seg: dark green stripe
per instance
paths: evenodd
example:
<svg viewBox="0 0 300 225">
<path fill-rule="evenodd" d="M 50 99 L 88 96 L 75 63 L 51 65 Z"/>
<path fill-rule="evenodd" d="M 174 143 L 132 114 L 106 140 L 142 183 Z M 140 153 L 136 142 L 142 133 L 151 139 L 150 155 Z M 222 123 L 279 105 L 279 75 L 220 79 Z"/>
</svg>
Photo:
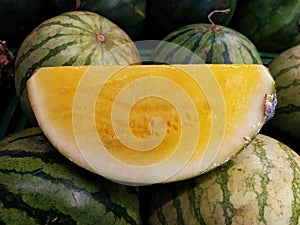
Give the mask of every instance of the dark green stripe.
<svg viewBox="0 0 300 225">
<path fill-rule="evenodd" d="M 9 139 L 10 137 L 8 137 L 2 140 L 2 142 L 0 142 L 0 146 L 4 144 L 7 145 L 14 142 L 18 140 L 24 140 L 36 137 L 43 137 L 42 132 L 40 131 L 32 133 L 31 132 L 29 133 L 25 133 L 22 131 L 18 133 L 13 134 L 15 135 L 13 136 L 11 136 L 11 139 Z M 0 153 L 1 153 L 2 149 L 1 147 L 0 149 Z M 5 144 L 4 142 L 5 140 Z"/>
<path fill-rule="evenodd" d="M 261 57 L 259 55 L 258 54 L 256 58 L 255 54 L 254 56 L 253 48 L 251 51 L 251 48 L 245 44 L 243 43 L 241 43 L 242 46 L 250 56 L 253 63 L 254 64 L 260 64 L 262 63 L 258 61 L 260 58 L 257 59 L 257 57 Z M 241 55 L 243 55 L 242 53 Z"/>
<path fill-rule="evenodd" d="M 111 197 L 109 191 L 104 190 L 100 190 L 96 192 L 92 193 L 83 188 L 76 186 L 72 180 L 61 179 L 61 178 L 54 177 L 46 173 L 41 169 L 36 169 L 38 170 L 27 172 L 28 171 L 23 172 L 12 170 L 1 170 L 0 176 L 4 174 L 8 176 L 15 177 L 12 175 L 21 175 L 22 177 L 25 175 L 29 176 L 33 180 L 40 178 L 45 181 L 39 181 L 39 183 L 44 184 L 46 180 L 52 183 L 49 187 L 52 191 L 58 189 L 58 186 L 54 189 L 54 185 L 63 185 L 67 191 L 74 193 L 80 193 L 80 195 L 89 197 L 91 200 L 95 200 L 100 204 L 104 205 L 106 209 L 106 214 L 112 212 L 115 218 L 115 220 L 120 219 L 124 219 L 127 224 L 136 224 L 136 221 L 127 213 L 127 209 L 125 207 L 111 201 Z M 35 193 L 33 188 L 31 192 L 24 195 L 36 195 L 36 197 L 42 196 L 44 194 L 39 192 Z M 67 211 L 77 213 L 74 208 L 74 212 L 70 204 L 70 209 Z M 86 176 L 84 177 L 88 180 L 96 180 L 91 177 Z M 0 196 L 2 200 L 6 196 Z M 15 192 L 12 196 L 16 196 Z M 12 205 L 8 207 L 13 207 Z M 47 204 L 47 202 L 44 203 Z M 15 207 L 18 208 L 20 207 Z M 70 178 L 71 179 L 71 175 Z"/>
<path fill-rule="evenodd" d="M 16 64 L 15 68 L 18 69 L 18 68 L 23 61 L 33 52 L 37 50 L 47 43 L 48 42 L 54 38 L 58 38 L 62 36 L 64 36 L 64 34 L 56 34 L 52 36 L 49 36 L 46 38 L 42 40 L 37 44 L 33 45 L 30 49 L 22 54 L 17 61 Z"/>
<path fill-rule="evenodd" d="M 228 183 L 230 179 L 229 173 L 228 172 L 230 168 L 234 165 L 234 162 L 230 160 L 225 164 L 222 166 L 218 168 L 217 167 L 218 172 L 216 172 L 217 176 L 216 179 L 216 183 L 218 183 L 219 184 L 222 191 L 223 197 L 223 201 L 221 202 L 220 203 L 223 209 L 224 213 L 225 220 L 225 224 L 232 224 L 232 220 L 236 212 L 236 210 L 232 204 L 230 198 L 231 195 L 229 190 L 228 189 Z"/>
<path fill-rule="evenodd" d="M 296 157 L 300 157 L 298 155 L 293 152 L 290 148 L 283 144 L 279 142 L 278 143 L 282 149 L 284 149 L 286 153 L 288 156 L 288 160 L 293 173 L 293 178 L 292 182 L 291 187 L 293 194 L 293 200 L 291 208 L 292 208 L 292 214 L 290 218 L 289 224 L 292 225 L 298 224 L 298 223 L 300 216 L 300 194 L 299 190 L 300 184 L 300 169 L 299 162 L 296 161 Z"/>
<path fill-rule="evenodd" d="M 262 170 L 259 170 L 256 175 L 260 176 L 260 180 L 262 191 L 258 192 L 253 186 L 253 190 L 257 196 L 258 202 L 259 216 L 258 220 L 266 224 L 265 215 L 265 208 L 267 205 L 268 193 L 267 186 L 269 181 L 269 177 L 268 175 L 270 174 L 271 170 L 274 166 L 272 162 L 268 157 L 264 148 L 265 143 L 261 140 L 257 138 L 257 139 L 254 140 L 253 149 L 254 153 L 259 159 L 262 166 Z"/>
<path fill-rule="evenodd" d="M 283 90 L 287 89 L 293 86 L 299 86 L 300 84 L 300 79 L 294 79 L 293 82 L 292 82 L 289 84 L 285 86 L 277 85 L 276 87 L 276 91 L 279 92 Z"/>
<path fill-rule="evenodd" d="M 71 12 L 72 13 L 65 13 L 61 15 L 77 21 L 84 25 L 84 27 L 80 27 L 76 26 L 73 25 L 73 27 L 81 29 L 87 31 L 89 33 L 93 33 L 94 27 L 91 25 L 95 23 L 93 23 L 87 22 L 81 18 L 81 16 L 76 15 Z M 85 16 L 88 16 L 90 19 L 90 13 L 87 12 L 82 14 Z M 85 28 L 86 27 L 88 28 Z"/>
<path fill-rule="evenodd" d="M 54 185 L 63 185 L 67 190 L 89 196 L 100 204 L 104 204 L 108 213 L 111 212 L 114 214 L 115 218 L 123 219 L 129 224 L 136 224 L 136 221 L 127 213 L 127 209 L 125 207 L 111 201 L 112 200 L 110 196 L 109 191 L 104 188 L 101 190 L 97 187 L 98 191 L 94 192 L 90 192 L 90 190 L 87 190 L 89 184 L 96 187 L 96 182 L 94 183 L 95 180 L 99 180 L 99 183 L 103 183 L 110 184 L 103 180 L 99 177 L 97 177 L 93 174 L 88 172 L 83 173 L 80 168 L 70 163 L 66 165 L 68 166 L 57 168 L 57 165 L 63 165 L 65 164 L 55 164 L 61 162 L 67 162 L 67 160 L 65 159 L 54 151 L 53 153 L 56 153 L 52 155 L 47 152 L 47 154 L 40 152 L 28 152 L 20 150 L 4 150 L 0 152 L 0 157 L 9 156 L 16 160 L 12 162 L 16 165 L 6 169 L 2 168 L 0 174 L 9 174 L 9 173 L 22 175 L 30 175 L 33 179 L 40 178 L 46 181 L 50 182 Z M 74 175 L 78 174 L 78 178 L 86 180 L 86 183 L 83 184 L 88 186 L 80 187 L 76 184 L 76 179 L 74 179 Z M 122 186 L 129 192 L 137 195 L 136 189 L 130 187 Z M 64 169 L 65 173 L 61 174 L 61 178 L 56 176 L 57 171 L 54 169 Z M 36 165 L 35 160 L 39 160 L 38 159 L 42 160 L 45 166 L 41 166 L 40 160 Z M 54 170 L 53 171 L 49 170 L 49 166 L 51 169 L 51 163 Z M 110 185 L 119 185 L 113 183 Z M 19 159 L 22 161 L 17 161 Z"/>
<path fill-rule="evenodd" d="M 277 60 L 276 57 L 272 63 L 271 61 L 270 67 L 270 71 L 274 79 L 278 79 L 279 77 L 284 75 L 285 74 L 289 72 L 289 70 L 294 69 L 298 69 L 300 67 L 300 63 L 296 64 L 293 64 L 292 66 L 285 68 L 281 69 L 280 71 L 275 74 L 273 70 L 273 66 L 271 65 L 276 64 L 276 61 L 280 59 L 278 58 Z M 279 55 L 278 57 L 280 57 Z"/>
<path fill-rule="evenodd" d="M 206 55 L 205 62 L 205 63 L 209 64 L 213 63 L 213 59 L 214 55 L 213 56 L 214 49 L 214 45 L 216 37 L 216 36 L 215 32 L 210 32 L 211 36 L 210 34 L 210 39 L 211 45 L 210 43 L 211 48 L 209 50 Z"/>
<path fill-rule="evenodd" d="M 287 105 L 282 107 L 278 107 L 274 110 L 276 110 L 275 117 L 278 114 L 286 114 L 288 115 L 296 112 L 300 112 L 300 106 L 292 104 Z"/>
<path fill-rule="evenodd" d="M 55 224 L 60 224 L 73 225 L 77 223 L 72 219 L 73 218 L 69 215 L 64 214 L 57 210 L 51 209 L 47 210 L 43 210 L 36 207 L 32 207 L 25 202 L 23 200 L 23 196 L 20 194 L 16 194 L 12 193 L 2 184 L 0 184 L 0 199 L 4 206 L 4 209 L 8 209 L 13 208 L 22 211 L 26 212 L 27 217 L 31 218 L 39 224 L 46 224 L 52 220 L 55 219 Z M 9 224 L 9 223 L 13 221 L 4 221 Z M 15 218 L 11 218 L 15 220 L 17 219 Z"/>
<path fill-rule="evenodd" d="M 33 64 L 32 65 L 30 68 L 28 68 L 21 82 L 19 92 L 21 96 L 26 86 L 26 83 L 27 81 L 35 70 L 40 67 L 41 67 L 41 65 L 52 57 L 55 56 L 72 45 L 77 43 L 75 42 L 77 41 L 71 41 L 58 46 L 57 46 L 54 48 L 49 50 L 47 54 L 47 55 L 42 58 L 37 62 Z"/>
<path fill-rule="evenodd" d="M 204 63 L 204 61 L 200 56 L 196 57 L 195 51 L 199 48 L 199 43 L 201 43 L 203 36 L 204 38 L 205 33 L 194 32 L 190 37 L 187 44 L 183 46 L 187 49 L 190 49 L 190 51 L 187 51 L 187 55 L 185 59 L 183 59 L 183 64 L 200 63 Z M 188 46 L 192 46 L 191 48 Z"/>
<path fill-rule="evenodd" d="M 229 50 L 227 44 L 224 40 L 221 40 L 221 44 L 223 45 L 224 49 L 223 53 L 222 51 L 222 56 L 224 60 L 224 64 L 230 64 L 232 63 L 230 57 Z"/>
<path fill-rule="evenodd" d="M 174 197 L 172 204 L 174 207 L 177 213 L 176 221 L 176 225 L 185 225 L 185 220 L 184 222 L 182 207 L 180 203 L 180 201 L 177 196 L 175 199 Z"/>
<path fill-rule="evenodd" d="M 29 151 L 31 152 L 21 149 L 18 149 L 14 150 L 1 150 L 0 153 L 0 159 L 6 157 L 10 157 L 14 160 L 23 159 L 33 160 L 40 159 L 44 164 L 58 162 L 62 162 L 66 163 L 66 160 L 63 159 L 61 155 L 56 153 L 50 154 L 48 153 L 50 152 L 42 152 L 44 151 L 39 152 L 35 152 Z"/>
<path fill-rule="evenodd" d="M 62 35 L 77 35 L 79 32 L 82 33 L 86 32 L 88 34 L 93 34 L 93 27 L 86 23 L 84 23 L 84 26 L 79 26 L 72 24 L 74 23 L 69 22 L 65 23 L 58 20 L 55 20 L 50 22 L 44 23 L 43 23 L 36 29 L 50 29 L 54 26 L 61 26 L 62 31 L 67 28 L 71 28 L 75 30 L 76 29 L 78 29 L 79 30 L 73 33 L 66 33 Z M 86 28 L 87 25 L 90 29 Z"/>
<path fill-rule="evenodd" d="M 163 224 L 168 224 L 165 218 L 165 216 L 163 212 L 162 211 L 162 207 L 160 207 L 157 209 L 156 210 L 157 217 L 160 223 L 160 224 L 165 225 Z"/>
<path fill-rule="evenodd" d="M 76 55 L 72 56 L 69 60 L 68 58 L 68 61 L 65 62 L 61 65 L 64 66 L 69 66 L 74 64 L 80 56 L 81 55 Z"/>
<path fill-rule="evenodd" d="M 190 179 L 189 184 L 188 198 L 189 198 L 190 208 L 192 209 L 196 219 L 197 220 L 199 225 L 204 225 L 206 224 L 203 217 L 202 217 L 200 209 L 201 209 L 202 195 L 204 192 L 200 187 L 196 181 L 198 179 Z M 199 190 L 200 192 L 200 194 L 196 195 L 195 190 L 196 187 L 198 192 Z"/>
</svg>

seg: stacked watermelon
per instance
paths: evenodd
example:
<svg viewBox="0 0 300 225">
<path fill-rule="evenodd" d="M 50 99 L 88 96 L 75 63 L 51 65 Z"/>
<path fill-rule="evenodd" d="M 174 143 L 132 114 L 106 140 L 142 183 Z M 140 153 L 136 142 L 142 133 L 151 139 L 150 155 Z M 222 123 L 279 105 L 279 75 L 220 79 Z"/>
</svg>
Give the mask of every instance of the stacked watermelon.
<svg viewBox="0 0 300 225">
<path fill-rule="evenodd" d="M 300 224 L 299 192 L 300 182 L 300 156 L 288 146 L 296 150 L 299 146 L 299 130 L 300 122 L 298 93 L 300 57 L 299 34 L 300 8 L 299 1 L 277 1 L 273 0 L 259 1 L 246 0 L 242 2 L 226 0 L 202 1 L 201 14 L 192 0 L 184 1 L 140 1 L 126 0 L 97 2 L 88 0 L 82 1 L 7 1 L 0 2 L 0 39 L 6 39 L 9 47 L 21 47 L 18 55 L 16 67 L 17 92 L 23 92 L 25 88 L 24 84 L 34 70 L 41 66 L 92 64 L 91 49 L 86 52 L 79 50 L 73 56 L 66 54 L 66 49 L 77 44 L 78 37 L 61 39 L 66 34 L 61 32 L 71 28 L 89 31 L 92 25 L 77 14 L 92 14 L 80 10 L 86 10 L 101 14 L 115 22 L 123 31 L 119 44 L 126 39 L 128 43 L 141 38 L 147 39 L 158 38 L 164 41 L 154 49 L 151 60 L 159 62 L 176 63 L 221 63 L 266 64 L 277 83 L 278 104 L 275 115 L 254 140 L 234 158 L 210 172 L 195 178 L 169 184 L 162 184 L 145 187 L 131 187 L 118 184 L 104 179 L 79 168 L 60 155 L 37 128 L 29 129 L 8 137 L 0 142 L 0 224 L 143 224 L 181 224 Z M 116 65 L 122 57 L 126 64 L 138 60 L 138 56 L 132 53 L 132 58 L 121 52 L 119 57 L 113 57 L 108 61 Z M 269 65 L 261 60 L 262 52 L 271 52 L 278 55 Z M 50 24 L 64 27 L 51 31 L 43 37 L 39 35 L 42 28 L 47 29 Z M 182 49 L 187 49 L 189 54 L 197 56 L 195 62 L 185 54 L 181 54 Z M 53 16 L 69 17 L 72 22 L 65 23 Z M 98 44 L 107 40 L 106 36 L 98 34 Z M 81 22 L 85 23 L 87 30 L 77 25 Z M 121 35 L 114 33 L 113 40 Z M 51 48 L 46 44 L 53 40 Z M 164 44 L 172 43 L 170 48 Z M 36 31 L 32 30 L 40 24 Z M 280 142 L 271 137 L 279 138 Z"/>
<path fill-rule="evenodd" d="M 194 224 L 209 225 L 254 224 L 268 224 L 276 225 L 291 224 L 295 225 L 300 224 L 300 209 L 299 200 L 300 194 L 299 190 L 300 180 L 300 156 L 287 146 L 267 136 L 259 134 L 255 140 L 238 155 L 225 164 L 210 172 L 201 176 L 181 182 L 170 184 L 159 185 L 143 190 L 149 197 L 149 224 L 154 225 Z"/>
<path fill-rule="evenodd" d="M 61 155 L 48 141 L 39 128 L 30 128 L 14 134 L 1 141 L 0 150 L 0 224 L 67 224 L 104 224 L 127 224 L 136 225 L 141 224 L 141 220 L 139 204 L 139 194 L 137 188 L 117 184 L 95 175 L 81 169 Z"/>
</svg>

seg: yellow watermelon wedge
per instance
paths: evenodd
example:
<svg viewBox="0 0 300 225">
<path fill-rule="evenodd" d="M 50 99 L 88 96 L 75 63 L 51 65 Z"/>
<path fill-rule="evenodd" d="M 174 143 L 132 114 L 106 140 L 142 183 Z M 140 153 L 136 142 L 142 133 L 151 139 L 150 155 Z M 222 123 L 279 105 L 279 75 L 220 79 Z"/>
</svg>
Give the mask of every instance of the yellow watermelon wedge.
<svg viewBox="0 0 300 225">
<path fill-rule="evenodd" d="M 192 65 L 155 65 L 55 67 L 39 68 L 27 82 L 30 103 L 39 125 L 52 144 L 64 155 L 75 163 L 91 171 L 114 181 L 131 185 L 144 185 L 156 183 L 164 183 L 187 179 L 204 173 L 224 163 L 237 153 L 254 138 L 265 122 L 272 116 L 276 97 L 274 87 L 274 81 L 267 68 L 262 65 L 216 64 Z"/>
</svg>

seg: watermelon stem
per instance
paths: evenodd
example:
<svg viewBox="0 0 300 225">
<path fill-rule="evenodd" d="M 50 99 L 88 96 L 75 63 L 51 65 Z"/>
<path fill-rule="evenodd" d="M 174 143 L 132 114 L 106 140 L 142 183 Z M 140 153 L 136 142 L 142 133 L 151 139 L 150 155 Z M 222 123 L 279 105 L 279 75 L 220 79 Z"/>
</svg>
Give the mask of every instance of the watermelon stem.
<svg viewBox="0 0 300 225">
<path fill-rule="evenodd" d="M 208 19 L 212 25 L 211 27 L 213 31 L 219 31 L 220 29 L 220 28 L 216 26 L 216 25 L 211 18 L 212 15 L 216 13 L 226 13 L 230 12 L 230 9 L 225 9 L 221 10 L 215 10 L 210 13 L 209 12 Z"/>
<path fill-rule="evenodd" d="M 79 10 L 81 5 L 81 1 L 80 0 L 76 0 L 75 7 L 76 10 Z"/>
<path fill-rule="evenodd" d="M 98 40 L 101 42 L 105 42 L 106 38 L 105 36 L 101 34 L 97 34 L 96 39 L 97 37 L 97 41 Z"/>
</svg>

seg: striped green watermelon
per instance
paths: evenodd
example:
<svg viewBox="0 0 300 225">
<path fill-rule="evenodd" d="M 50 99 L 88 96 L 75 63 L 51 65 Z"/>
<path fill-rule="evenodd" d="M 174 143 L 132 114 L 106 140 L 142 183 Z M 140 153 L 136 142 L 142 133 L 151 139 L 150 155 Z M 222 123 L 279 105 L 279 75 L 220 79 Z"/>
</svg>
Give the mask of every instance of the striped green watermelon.
<svg viewBox="0 0 300 225">
<path fill-rule="evenodd" d="M 274 52 L 280 52 L 285 50 L 300 43 L 299 27 L 300 25 L 300 0 L 244 0 L 238 2 L 235 13 L 233 17 L 231 27 L 232 27 L 245 35 L 255 44 L 259 51 Z"/>
<path fill-rule="evenodd" d="M 125 186 L 106 180 L 101 177 L 81 169 L 65 158 L 52 147 L 44 136 L 39 128 L 29 128 L 3 139 L 0 143 L 0 224 L 15 225 L 25 225 L 29 224 L 33 225 L 58 224 L 106 225 L 115 224 L 119 225 L 132 224 L 136 225 L 141 224 L 138 190 L 136 187 Z"/>
<path fill-rule="evenodd" d="M 298 45 L 293 47 L 286 50 L 277 56 L 270 62 L 269 67 L 270 72 L 274 79 L 276 84 L 277 96 L 278 102 L 275 115 L 270 122 L 281 131 L 289 135 L 297 140 L 300 140 L 300 100 L 299 96 L 300 90 L 300 45 Z"/>
<path fill-rule="evenodd" d="M 172 32 L 163 39 L 162 43 L 157 46 L 154 50 L 151 57 L 151 61 L 159 62 L 163 62 L 171 64 L 178 63 L 182 63 L 187 64 L 192 63 L 223 64 L 262 64 L 262 63 L 259 53 L 256 48 L 250 40 L 239 32 L 223 26 L 203 23 L 204 24 L 193 24 L 182 27 Z"/>
<path fill-rule="evenodd" d="M 43 22 L 32 31 L 23 42 L 17 54 L 15 65 L 15 83 L 17 95 L 20 99 L 22 109 L 27 116 L 30 122 L 36 123 L 28 100 L 26 88 L 26 82 L 37 68 L 48 66 L 64 66 L 107 64 L 111 65 L 116 64 L 126 65 L 136 63 L 140 61 L 139 54 L 134 44 L 128 35 L 119 27 L 106 18 L 95 13 L 84 11 L 74 11 L 61 14 Z"/>
<path fill-rule="evenodd" d="M 291 149 L 287 146 L 268 136 L 259 134 L 256 139 L 235 157 L 223 165 L 208 173 L 195 178 L 171 184 L 166 184 L 149 188 L 151 195 L 149 218 L 149 224 L 154 225 L 162 224 L 165 225 L 193 224 L 210 225 L 229 225 L 233 224 L 238 225 L 242 224 L 257 225 L 263 224 L 278 225 L 295 225 L 300 224 L 300 157 Z"/>
<path fill-rule="evenodd" d="M 229 9 L 230 11 L 226 13 L 217 13 L 212 16 L 212 18 L 216 24 L 219 24 L 225 26 L 230 22 L 233 15 L 234 15 L 237 3 L 237 0 L 203 0 L 199 1 L 191 0 L 152 0 L 147 2 L 148 5 L 147 12 L 145 32 L 148 38 L 151 39 L 160 40 L 168 34 L 176 29 L 189 24 L 198 23 L 205 23 L 209 22 L 208 17 L 210 13 L 216 10 L 220 10 Z"/>
</svg>

